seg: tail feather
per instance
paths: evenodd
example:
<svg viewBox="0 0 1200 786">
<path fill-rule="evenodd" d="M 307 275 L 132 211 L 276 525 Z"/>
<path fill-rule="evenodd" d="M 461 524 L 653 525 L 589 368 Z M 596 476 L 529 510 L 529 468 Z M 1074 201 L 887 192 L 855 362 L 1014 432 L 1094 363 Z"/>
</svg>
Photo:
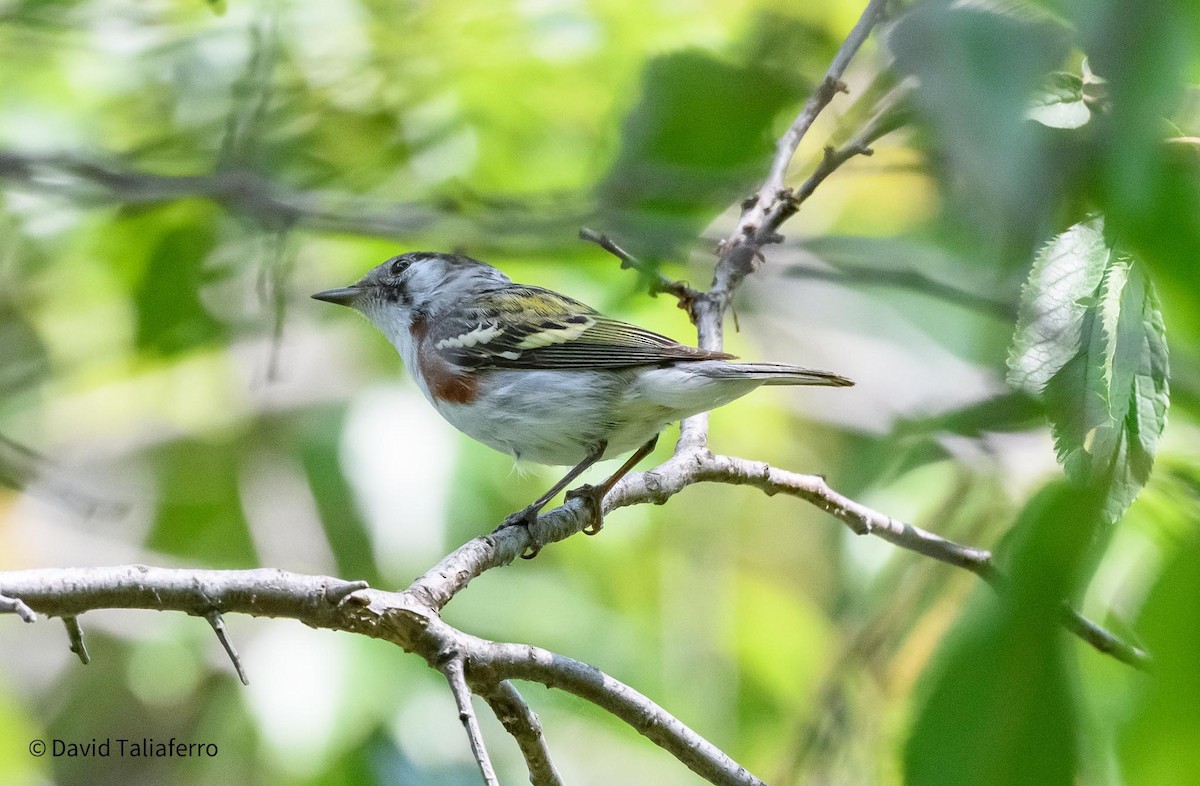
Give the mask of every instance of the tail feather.
<svg viewBox="0 0 1200 786">
<path fill-rule="evenodd" d="M 849 387 L 855 384 L 852 380 L 831 372 L 800 367 L 788 364 L 764 362 L 714 362 L 705 365 L 704 374 L 716 378 L 728 377 L 747 378 L 761 380 L 763 385 L 799 385 Z"/>
</svg>

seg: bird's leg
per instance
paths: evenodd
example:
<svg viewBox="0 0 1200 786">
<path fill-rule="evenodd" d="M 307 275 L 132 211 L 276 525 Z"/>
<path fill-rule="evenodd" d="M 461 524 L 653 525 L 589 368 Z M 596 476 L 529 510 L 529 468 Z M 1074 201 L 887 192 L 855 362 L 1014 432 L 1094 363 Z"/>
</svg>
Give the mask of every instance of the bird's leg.
<svg viewBox="0 0 1200 786">
<path fill-rule="evenodd" d="M 531 525 L 536 522 L 537 515 L 545 505 L 582 473 L 599 460 L 607 446 L 606 442 L 602 441 L 589 451 L 583 460 L 569 471 L 564 477 L 545 493 L 532 503 L 521 510 L 509 515 L 497 530 L 519 525 Z M 535 556 L 541 548 L 540 544 L 534 544 L 522 557 L 529 558 Z"/>
<path fill-rule="evenodd" d="M 657 434 L 643 445 L 607 479 L 598 485 L 584 485 L 567 493 L 566 499 L 584 498 L 593 509 L 593 522 L 582 530 L 586 535 L 596 535 L 603 527 L 603 520 L 601 504 L 603 499 L 615 485 L 643 459 L 653 451 L 659 438 Z"/>
</svg>

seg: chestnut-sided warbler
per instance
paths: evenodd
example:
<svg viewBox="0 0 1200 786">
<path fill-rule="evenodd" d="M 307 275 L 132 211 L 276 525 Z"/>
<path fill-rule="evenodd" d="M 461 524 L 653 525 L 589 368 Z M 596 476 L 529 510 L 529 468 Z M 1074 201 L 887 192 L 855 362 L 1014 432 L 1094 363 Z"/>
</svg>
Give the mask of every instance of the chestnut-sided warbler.
<svg viewBox="0 0 1200 786">
<path fill-rule="evenodd" d="M 589 497 L 598 513 L 588 532 L 599 531 L 599 501 L 617 481 L 652 450 L 658 435 L 668 424 L 730 402 L 763 385 L 852 386 L 852 381 L 836 374 L 784 364 L 732 362 L 735 356 L 684 345 L 660 334 L 602 315 L 587 305 L 547 289 L 514 283 L 498 269 L 462 255 L 415 252 L 392 257 L 351 286 L 316 293 L 313 298 L 354 308 L 366 316 L 395 346 L 427 399 L 446 420 L 468 436 L 518 460 L 573 467 L 553 488 L 502 524 L 531 523 L 552 498 L 594 462 L 638 449 L 605 483 L 571 492 Z"/>
</svg>

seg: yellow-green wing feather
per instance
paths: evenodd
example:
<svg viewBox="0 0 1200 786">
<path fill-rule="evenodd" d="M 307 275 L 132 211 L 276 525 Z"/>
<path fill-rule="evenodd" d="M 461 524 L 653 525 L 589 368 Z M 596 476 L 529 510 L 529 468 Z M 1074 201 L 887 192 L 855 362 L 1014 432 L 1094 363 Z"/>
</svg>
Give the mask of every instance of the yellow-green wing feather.
<svg viewBox="0 0 1200 786">
<path fill-rule="evenodd" d="M 434 349 L 456 364 L 470 368 L 570 369 L 575 368 L 615 368 L 654 364 L 672 360 L 729 359 L 731 355 L 699 349 L 682 344 L 670 338 L 622 321 L 601 315 L 589 306 L 549 290 L 527 286 L 512 286 L 483 295 L 471 308 L 449 317 L 435 317 L 430 338 Z"/>
</svg>

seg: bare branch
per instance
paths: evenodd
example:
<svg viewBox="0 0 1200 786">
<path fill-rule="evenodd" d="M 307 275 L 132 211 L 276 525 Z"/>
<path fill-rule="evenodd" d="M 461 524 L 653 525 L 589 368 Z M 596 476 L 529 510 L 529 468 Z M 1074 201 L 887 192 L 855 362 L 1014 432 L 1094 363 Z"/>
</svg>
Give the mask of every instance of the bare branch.
<svg viewBox="0 0 1200 786">
<path fill-rule="evenodd" d="M 499 786 L 499 782 L 484 743 L 481 730 L 471 703 L 471 694 L 464 675 L 463 658 L 461 654 L 455 654 L 444 662 L 440 668 L 446 678 L 457 705 L 460 719 L 467 733 L 471 750 L 479 766 L 485 783 L 489 786 Z"/>
<path fill-rule="evenodd" d="M 476 688 L 476 692 L 485 699 L 500 722 L 516 741 L 525 759 L 533 786 L 563 786 L 563 782 L 552 761 L 539 719 L 513 685 L 507 681 L 501 681 L 483 690 Z"/>
<path fill-rule="evenodd" d="M 76 654 L 84 665 L 90 664 L 90 656 L 84 643 L 82 630 L 76 616 L 65 616 L 62 619 L 69 638 L 69 647 L 70 651 Z"/>
<path fill-rule="evenodd" d="M 887 0 L 870 0 L 856 24 L 834 57 L 822 81 L 787 131 L 777 142 L 775 155 L 767 176 L 758 192 L 744 203 L 742 218 L 722 247 L 710 293 L 718 317 L 722 315 L 734 291 L 744 277 L 756 269 L 761 246 L 776 241 L 778 224 L 769 220 L 772 208 L 787 197 L 786 184 L 787 169 L 799 145 L 818 116 L 837 94 L 846 90 L 841 78 L 850 62 L 884 12 Z M 705 348 L 720 349 L 701 343 Z"/>
<path fill-rule="evenodd" d="M 706 740 L 639 692 L 586 664 L 542 649 L 522 645 L 491 642 L 465 633 L 443 622 L 434 611 L 416 603 L 412 593 L 357 588 L 349 594 L 342 594 L 348 583 L 338 579 L 267 569 L 235 571 L 167 569 L 136 565 L 104 568 L 74 568 L 0 572 L 0 592 L 25 600 L 30 608 L 51 616 L 77 615 L 100 608 L 140 608 L 202 615 L 215 606 L 227 613 L 294 618 L 310 626 L 354 633 L 393 642 L 443 672 L 449 653 L 459 653 L 463 663 L 470 662 L 470 682 L 486 687 L 510 679 L 523 679 L 566 690 L 612 712 L 715 785 L 762 786 L 760 782 Z"/>
<path fill-rule="evenodd" d="M 649 471 L 627 475 L 603 500 L 603 513 L 631 505 L 648 503 L 661 504 L 690 485 L 709 482 L 753 486 L 770 495 L 782 494 L 802 499 L 830 514 L 858 535 L 873 535 L 905 549 L 972 572 L 994 586 L 1001 578 L 988 550 L 959 544 L 870 508 L 833 490 L 822 476 L 800 474 L 772 467 L 766 463 L 694 450 L 681 450 L 665 463 Z M 414 582 L 404 591 L 420 604 L 439 611 L 472 580 L 491 568 L 512 563 L 532 540 L 545 545 L 561 540 L 583 529 L 591 520 L 585 505 L 578 500 L 569 500 L 563 505 L 542 515 L 531 527 L 512 527 L 467 542 Z M 1063 621 L 1067 628 L 1096 649 L 1141 668 L 1150 662 L 1147 654 L 1085 619 L 1068 616 Z"/>
<path fill-rule="evenodd" d="M 623 720 L 644 736 L 666 750 L 699 775 L 712 783 L 724 786 L 766 786 L 761 781 L 658 705 L 632 688 L 588 664 L 529 645 L 492 643 L 486 657 L 478 660 L 472 653 L 473 670 L 482 679 L 521 679 L 564 690 L 600 706 Z"/>
<path fill-rule="evenodd" d="M 248 686 L 248 679 L 239 656 L 228 637 L 226 628 L 221 613 L 213 609 L 205 616 L 215 633 L 223 648 L 233 664 L 242 684 Z"/>
<path fill-rule="evenodd" d="M 870 0 L 856 24 L 837 52 L 820 84 L 786 132 L 779 140 L 767 177 L 757 192 L 743 203 L 741 218 L 729 237 L 722 241 L 710 291 L 698 294 L 688 312 L 697 328 L 698 347 L 719 351 L 723 349 L 724 316 L 732 301 L 733 293 L 744 278 L 759 267 L 762 245 L 779 241 L 778 228 L 786 216 L 772 214 L 773 208 L 789 201 L 790 193 L 786 188 L 787 169 L 799 145 L 817 117 L 837 93 L 846 90 L 841 78 L 848 64 L 885 12 L 886 0 Z M 703 413 L 681 422 L 680 447 L 685 450 L 705 450 L 707 445 L 708 415 Z"/>
</svg>

